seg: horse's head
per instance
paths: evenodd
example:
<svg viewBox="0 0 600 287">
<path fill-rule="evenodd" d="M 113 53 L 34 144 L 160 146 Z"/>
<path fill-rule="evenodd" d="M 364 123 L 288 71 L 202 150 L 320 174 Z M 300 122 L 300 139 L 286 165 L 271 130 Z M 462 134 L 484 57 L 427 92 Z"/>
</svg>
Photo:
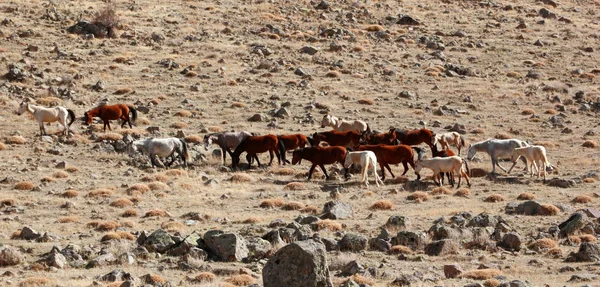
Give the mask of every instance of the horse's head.
<svg viewBox="0 0 600 287">
<path fill-rule="evenodd" d="M 212 135 L 205 135 L 203 141 L 204 143 L 204 147 L 207 152 L 209 150 L 209 146 L 212 144 L 213 140 L 211 136 Z"/>
<path fill-rule="evenodd" d="M 131 143 L 128 143 L 126 148 L 127 154 L 131 157 L 135 156 L 135 155 L 137 152 L 137 145 L 134 144 L 134 142 L 129 142 Z"/>
<path fill-rule="evenodd" d="M 467 157 L 468 160 L 472 160 L 474 157 L 477 151 L 472 145 L 469 145 Z"/>
<path fill-rule="evenodd" d="M 331 115 L 327 114 L 323 117 L 323 118 L 321 122 L 321 128 L 326 128 L 324 127 L 330 126 L 331 122 Z"/>
<path fill-rule="evenodd" d="M 19 106 L 18 111 L 17 109 L 17 114 L 20 115 L 21 115 L 28 109 L 29 103 L 25 101 L 23 101 Z"/>
<path fill-rule="evenodd" d="M 93 118 L 87 111 L 86 113 L 85 111 L 83 119 L 84 123 L 84 124 L 89 125 L 92 123 Z"/>
<path fill-rule="evenodd" d="M 303 148 L 301 148 L 293 151 L 292 163 L 293 165 L 300 164 L 302 160 L 302 152 Z"/>
</svg>

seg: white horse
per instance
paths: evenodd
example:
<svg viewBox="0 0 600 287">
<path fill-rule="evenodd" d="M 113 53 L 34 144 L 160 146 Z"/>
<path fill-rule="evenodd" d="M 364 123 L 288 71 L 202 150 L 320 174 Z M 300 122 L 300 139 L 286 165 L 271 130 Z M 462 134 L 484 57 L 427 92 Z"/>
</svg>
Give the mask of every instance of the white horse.
<svg viewBox="0 0 600 287">
<path fill-rule="evenodd" d="M 348 173 L 349 167 L 353 164 L 358 164 L 362 167 L 361 176 L 362 174 L 361 180 L 368 188 L 368 180 L 367 176 L 369 167 L 371 168 L 375 178 L 375 182 L 378 187 L 384 184 L 376 172 L 377 160 L 375 153 L 371 151 L 359 151 L 355 152 L 347 152 L 344 163 L 345 173 L 346 178 Z"/>
<path fill-rule="evenodd" d="M 434 183 L 438 184 L 438 186 L 442 186 L 442 181 L 443 173 L 451 173 L 452 175 L 451 185 L 454 186 L 454 175 L 458 174 L 459 179 L 457 187 L 458 189 L 460 187 L 462 178 L 464 176 L 466 180 L 469 187 L 471 186 L 470 181 L 468 176 L 462 168 L 463 162 L 466 166 L 467 171 L 468 173 L 468 166 L 467 162 L 462 160 L 459 156 L 451 156 L 449 157 L 436 157 L 428 159 L 424 159 L 420 160 L 415 163 L 415 171 L 418 175 L 423 168 L 431 169 L 434 173 Z"/>
<path fill-rule="evenodd" d="M 59 121 L 64 128 L 64 135 L 68 137 L 69 131 L 69 127 L 75 119 L 75 114 L 73 110 L 64 108 L 60 106 L 49 108 L 33 105 L 26 101 L 22 101 L 16 114 L 21 115 L 25 112 L 32 114 L 34 118 L 38 121 L 40 130 L 40 135 L 46 135 L 46 132 L 44 124 L 46 122 L 54 122 Z M 67 117 L 70 117 L 70 122 L 67 123 Z"/>
<path fill-rule="evenodd" d="M 223 163 L 225 163 L 227 152 L 231 156 L 232 154 L 231 149 L 235 150 L 236 147 L 244 140 L 248 137 L 253 135 L 249 132 L 245 131 L 238 132 L 231 132 L 213 133 L 205 135 L 204 140 L 204 148 L 208 151 L 210 145 L 214 143 L 218 144 L 222 151 Z"/>
<path fill-rule="evenodd" d="M 520 157 L 524 157 L 530 165 L 530 175 L 533 176 L 533 172 L 534 166 L 537 173 L 537 177 L 540 177 L 540 173 L 543 172 L 543 176 L 544 182 L 547 174 L 546 171 L 547 168 L 553 169 L 553 167 L 550 163 L 547 158 L 546 151 L 545 147 L 536 145 L 527 147 L 517 148 L 513 149 L 513 154 L 511 158 L 513 162 L 512 166 L 507 173 L 509 173 L 515 165 L 517 161 Z M 540 171 L 540 165 L 544 169 Z M 539 161 L 539 165 L 537 164 Z"/>
<path fill-rule="evenodd" d="M 489 139 L 479 142 L 470 145 L 468 152 L 467 159 L 472 160 L 477 152 L 485 152 L 491 157 L 492 163 L 492 169 L 491 173 L 494 174 L 496 166 L 500 167 L 504 172 L 508 171 L 498 163 L 500 159 L 510 159 L 512 156 L 515 148 L 526 147 L 530 145 L 526 142 L 518 139 Z M 525 158 L 521 158 L 525 164 L 527 170 L 527 162 Z"/>
<path fill-rule="evenodd" d="M 457 132 L 447 132 L 449 133 L 436 134 L 435 137 L 436 141 L 440 143 L 442 151 L 447 149 L 451 146 L 453 146 L 457 147 L 458 151 L 458 155 L 460 155 L 461 149 L 461 148 L 465 146 L 465 141 L 463 136 Z"/>
<path fill-rule="evenodd" d="M 336 131 L 354 131 L 360 133 L 370 130 L 370 129 L 367 123 L 361 120 L 356 120 L 352 121 L 346 120 L 341 120 L 334 116 L 328 114 L 323 117 L 321 123 L 321 127 L 324 128 L 328 126 L 332 127 Z"/>
<path fill-rule="evenodd" d="M 182 160 L 185 167 L 189 167 L 187 163 L 190 159 L 190 157 L 187 143 L 183 139 L 175 138 L 163 138 L 159 139 L 155 138 L 145 139 L 134 141 L 128 144 L 127 149 L 128 154 L 133 157 L 138 151 L 143 151 L 149 155 L 153 168 L 158 165 L 154 156 L 163 157 L 171 157 L 171 162 L 166 165 L 169 166 L 176 160 L 175 153 L 176 152 Z"/>
</svg>

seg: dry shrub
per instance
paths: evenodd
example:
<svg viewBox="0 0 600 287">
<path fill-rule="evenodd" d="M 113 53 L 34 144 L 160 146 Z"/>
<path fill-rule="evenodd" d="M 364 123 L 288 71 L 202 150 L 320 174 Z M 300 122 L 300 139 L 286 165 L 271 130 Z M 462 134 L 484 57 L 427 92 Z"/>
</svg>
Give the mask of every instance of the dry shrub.
<svg viewBox="0 0 600 287">
<path fill-rule="evenodd" d="M 107 140 L 114 141 L 118 141 L 123 139 L 123 137 L 121 134 L 114 132 L 109 132 L 107 133 L 103 133 L 99 135 L 98 136 L 96 141 L 99 142 Z"/>
<path fill-rule="evenodd" d="M 352 48 L 353 53 L 354 52 L 361 52 L 365 50 L 366 49 L 362 46 L 359 45 L 355 46 Z"/>
<path fill-rule="evenodd" d="M 588 177 L 590 178 L 584 178 L 582 181 L 585 183 L 596 183 L 596 179 L 594 178 Z"/>
<path fill-rule="evenodd" d="M 554 205 L 550 204 L 541 204 L 541 206 L 538 212 L 538 215 L 545 216 L 552 216 L 556 215 L 560 213 L 560 209 Z"/>
<path fill-rule="evenodd" d="M 454 196 L 465 197 L 469 197 L 470 193 L 470 190 L 466 188 L 460 188 L 462 189 L 458 189 L 456 193 L 455 192 Z"/>
<path fill-rule="evenodd" d="M 510 78 L 520 78 L 523 76 L 519 73 L 514 71 L 509 71 L 511 72 L 507 72 L 506 76 Z"/>
<path fill-rule="evenodd" d="M 485 129 L 483 128 L 474 128 L 476 129 L 472 129 L 470 132 L 470 133 L 475 134 L 483 134 L 485 133 Z"/>
<path fill-rule="evenodd" d="M 593 200 L 592 199 L 590 196 L 584 195 L 578 195 L 572 201 L 573 203 L 577 203 L 584 204 L 589 203 Z"/>
<path fill-rule="evenodd" d="M 581 242 L 596 242 L 597 240 L 597 239 L 594 235 L 590 234 L 584 234 L 579 236 Z"/>
<path fill-rule="evenodd" d="M 148 274 L 148 277 L 146 277 L 146 283 L 150 284 L 152 286 L 163 286 L 162 283 L 166 283 L 167 281 L 166 279 L 159 275 L 153 274 Z"/>
<path fill-rule="evenodd" d="M 531 115 L 535 114 L 535 111 L 534 110 L 530 108 L 525 108 L 527 109 L 523 109 L 521 113 L 523 115 Z"/>
<path fill-rule="evenodd" d="M 150 217 L 171 217 L 171 215 L 167 212 L 163 210 L 159 209 L 154 209 L 156 210 L 151 210 L 147 212 L 146 213 L 143 217 L 145 218 Z"/>
<path fill-rule="evenodd" d="M 159 181 L 155 181 L 148 184 L 148 186 L 151 190 L 156 191 L 160 191 L 168 189 L 169 187 L 168 185 L 164 183 Z"/>
<path fill-rule="evenodd" d="M 501 282 L 498 280 L 494 278 L 492 278 L 487 280 L 482 284 L 486 287 L 495 287 L 499 285 L 500 285 Z"/>
<path fill-rule="evenodd" d="M 2 199 L 4 200 L 0 200 L 0 207 L 11 206 L 16 206 L 16 201 L 13 199 Z"/>
<path fill-rule="evenodd" d="M 187 171 L 180 169 L 171 169 L 164 172 L 165 175 L 171 177 L 181 177 L 186 176 L 188 175 Z"/>
<path fill-rule="evenodd" d="M 133 205 L 133 202 L 130 200 L 126 198 L 120 198 L 115 200 L 110 203 L 110 206 L 120 208 L 131 206 Z"/>
<path fill-rule="evenodd" d="M 134 91 L 131 88 L 127 87 L 125 88 L 120 88 L 116 90 L 113 94 L 118 95 L 123 95 L 132 93 Z"/>
<path fill-rule="evenodd" d="M 210 272 L 202 272 L 197 275 L 193 277 L 191 281 L 194 283 L 207 283 L 214 282 L 216 278 L 216 275 Z"/>
<path fill-rule="evenodd" d="M 262 201 L 259 206 L 262 208 L 269 208 L 280 207 L 284 205 L 285 204 L 285 200 L 282 198 L 276 198 L 274 199 L 267 199 Z"/>
<path fill-rule="evenodd" d="M 294 169 L 285 167 L 281 167 L 279 168 L 275 168 L 270 170 L 269 173 L 271 173 L 277 175 L 293 175 L 297 172 Z"/>
<path fill-rule="evenodd" d="M 231 105 L 232 108 L 242 108 L 246 105 L 244 103 L 238 102 L 233 102 Z"/>
<path fill-rule="evenodd" d="M 0 142 L 0 151 L 7 149 L 6 148 L 5 144 Z"/>
<path fill-rule="evenodd" d="M 508 139 L 512 138 L 510 134 L 506 133 L 499 133 L 495 135 L 494 138 L 499 139 Z"/>
<path fill-rule="evenodd" d="M 256 280 L 250 275 L 246 274 L 237 274 L 239 275 L 234 275 L 224 280 L 224 281 L 232 284 L 236 286 L 247 286 L 255 283 Z"/>
<path fill-rule="evenodd" d="M 185 141 L 188 143 L 193 143 L 197 144 L 199 143 L 203 143 L 203 137 L 202 137 L 198 135 L 190 135 L 185 137 Z"/>
<path fill-rule="evenodd" d="M 46 286 L 50 287 L 55 285 L 51 279 L 44 277 L 30 277 L 21 281 L 18 286 L 21 287 L 42 287 Z"/>
<path fill-rule="evenodd" d="M 62 99 L 55 97 L 44 97 L 36 100 L 36 103 L 43 106 L 50 107 L 56 106 L 62 104 Z"/>
<path fill-rule="evenodd" d="M 211 126 L 207 127 L 207 129 L 209 132 L 216 133 L 223 132 L 223 128 L 218 126 Z"/>
<path fill-rule="evenodd" d="M 459 276 L 462 278 L 466 278 L 476 280 L 487 280 L 500 275 L 501 271 L 497 269 L 478 269 L 476 270 L 471 270 L 464 273 Z"/>
<path fill-rule="evenodd" d="M 389 252 L 391 254 L 399 255 L 400 254 L 412 254 L 413 252 L 413 250 L 409 247 L 402 245 L 395 245 L 393 246 L 392 246 Z"/>
<path fill-rule="evenodd" d="M 520 194 L 519 195 L 517 198 L 519 200 L 531 200 L 535 199 L 535 195 L 531 193 L 527 192 L 524 192 Z"/>
<path fill-rule="evenodd" d="M 425 193 L 427 192 L 420 191 L 416 191 L 406 197 L 408 198 L 406 199 L 414 201 L 419 202 L 427 201 L 429 198 L 429 194 Z"/>
<path fill-rule="evenodd" d="M 112 38 L 116 36 L 114 30 L 120 25 L 120 20 L 117 14 L 117 7 L 115 2 L 111 1 L 107 1 L 105 6 L 103 8 L 96 12 L 94 18 L 92 22 L 93 24 L 105 27 L 109 31 L 107 36 Z M 100 36 L 99 34 L 95 36 Z"/>
<path fill-rule="evenodd" d="M 74 198 L 78 196 L 79 194 L 79 192 L 75 190 L 65 190 L 67 191 L 63 192 L 61 196 L 65 198 Z"/>
<path fill-rule="evenodd" d="M 24 137 L 16 135 L 15 136 L 11 136 L 6 139 L 5 142 L 7 144 L 25 144 L 27 141 Z"/>
<path fill-rule="evenodd" d="M 387 200 L 379 200 L 371 205 L 370 209 L 373 210 L 391 210 L 393 206 L 393 204 L 391 201 Z"/>
<path fill-rule="evenodd" d="M 298 210 L 302 209 L 305 205 L 299 202 L 291 201 L 286 203 L 282 206 L 283 211 L 284 210 Z"/>
<path fill-rule="evenodd" d="M 529 245 L 528 248 L 536 251 L 545 250 L 556 248 L 558 247 L 558 246 L 557 242 L 552 239 L 548 238 L 544 238 L 537 240 Z"/>
<path fill-rule="evenodd" d="M 184 122 L 178 122 L 171 124 L 170 127 L 176 129 L 184 129 L 188 127 L 188 124 Z"/>
<path fill-rule="evenodd" d="M 78 222 L 78 218 L 74 216 L 64 216 L 66 217 L 61 217 L 56 221 L 59 223 L 67 223 Z"/>
<path fill-rule="evenodd" d="M 20 190 L 24 191 L 29 190 L 29 191 L 34 189 L 35 187 L 35 185 L 33 183 L 25 181 L 23 181 L 15 184 L 13 188 L 16 190 Z"/>
<path fill-rule="evenodd" d="M 581 243 L 581 240 L 579 236 L 569 236 L 568 239 L 572 244 L 576 244 L 577 245 Z"/>
<path fill-rule="evenodd" d="M 52 176 L 55 178 L 59 179 L 60 178 L 66 178 L 70 175 L 67 172 L 63 171 L 58 171 L 54 172 Z"/>
<path fill-rule="evenodd" d="M 193 114 L 189 111 L 185 110 L 181 110 L 174 114 L 174 116 L 182 117 L 186 117 L 186 118 L 191 116 Z"/>
<path fill-rule="evenodd" d="M 320 230 L 327 229 L 334 232 L 342 230 L 343 227 L 342 224 L 333 220 L 327 219 L 323 220 L 320 220 L 316 222 L 317 231 L 318 230 Z"/>
<path fill-rule="evenodd" d="M 365 30 L 371 32 L 383 31 L 385 29 L 380 25 L 370 25 L 366 27 L 365 26 Z"/>
<path fill-rule="evenodd" d="M 284 190 L 290 190 L 294 191 L 299 190 L 303 190 L 306 188 L 304 184 L 305 183 L 297 182 L 291 182 L 285 185 Z"/>
<path fill-rule="evenodd" d="M 261 221 L 260 220 L 260 219 L 256 217 L 250 217 L 246 219 L 241 222 L 241 223 L 248 224 L 255 224 Z"/>
<path fill-rule="evenodd" d="M 329 78 L 338 78 L 342 75 L 341 74 L 339 71 L 331 70 L 332 71 L 328 71 L 325 76 Z"/>
<path fill-rule="evenodd" d="M 369 99 L 361 99 L 357 102 L 360 104 L 367 105 L 373 105 L 375 102 L 373 100 Z"/>
<path fill-rule="evenodd" d="M 505 200 L 504 196 L 499 194 L 492 194 L 484 199 L 484 202 L 489 202 L 493 203 L 497 202 L 501 202 Z"/>
<path fill-rule="evenodd" d="M 249 175 L 245 173 L 234 173 L 229 180 L 232 182 L 238 183 L 242 183 L 249 182 L 253 181 L 253 178 Z"/>
<path fill-rule="evenodd" d="M 102 189 L 97 189 L 92 191 L 88 193 L 86 197 L 92 198 L 96 198 L 103 197 L 103 198 L 110 197 L 113 193 L 113 191 L 108 189 L 100 188 Z"/>
<path fill-rule="evenodd" d="M 554 109 L 549 109 L 545 111 L 545 114 L 554 115 L 558 114 L 558 112 Z"/>
<path fill-rule="evenodd" d="M 122 231 L 115 231 L 117 232 L 113 232 L 105 234 L 101 239 L 101 242 L 111 241 L 112 240 L 119 240 L 123 239 L 132 241 L 135 240 L 135 236 L 132 234 L 128 232 Z"/>
<path fill-rule="evenodd" d="M 136 183 L 127 189 L 127 193 L 130 195 L 132 195 L 135 193 L 144 194 L 149 191 L 150 191 L 150 187 L 149 189 L 148 185 L 141 183 Z"/>
<path fill-rule="evenodd" d="M 79 171 L 80 170 L 76 167 L 70 166 L 68 167 L 66 167 L 65 170 L 66 171 L 70 173 L 75 173 Z"/>
<path fill-rule="evenodd" d="M 365 284 L 366 285 L 375 286 L 375 282 L 373 279 L 369 278 L 366 277 L 359 274 L 356 274 L 349 278 L 351 279 L 357 283 L 361 285 Z"/>
<path fill-rule="evenodd" d="M 586 140 L 582 145 L 582 147 L 591 148 L 597 148 L 598 146 L 598 145 L 595 141 L 591 140 Z"/>
<path fill-rule="evenodd" d="M 140 126 L 144 126 L 149 125 L 152 123 L 148 118 L 144 117 L 141 117 L 136 120 L 136 125 Z"/>
<path fill-rule="evenodd" d="M 175 221 L 169 221 L 162 224 L 161 223 L 161 228 L 169 232 L 174 232 L 183 230 L 185 227 L 185 225 L 183 223 Z"/>
<path fill-rule="evenodd" d="M 449 189 L 445 187 L 435 187 L 431 192 L 432 195 L 448 195 L 452 194 L 452 190 Z"/>
<path fill-rule="evenodd" d="M 304 213 L 315 214 L 319 213 L 320 209 L 319 208 L 315 206 L 309 205 L 300 210 L 300 212 Z"/>
<path fill-rule="evenodd" d="M 562 255 L 563 251 L 561 248 L 555 247 L 557 248 L 552 248 L 548 250 L 547 254 L 553 256 L 558 256 Z"/>
<path fill-rule="evenodd" d="M 95 230 L 100 231 L 113 231 L 117 228 L 121 226 L 120 225 L 118 222 L 114 221 L 106 221 L 104 222 L 100 222 L 95 228 Z"/>
<path fill-rule="evenodd" d="M 484 177 L 488 175 L 488 172 L 486 170 L 479 168 L 474 168 L 470 169 L 470 177 Z"/>
<path fill-rule="evenodd" d="M 125 210 L 121 216 L 124 217 L 136 217 L 138 214 L 137 210 L 133 209 L 127 209 L 129 210 Z"/>
<path fill-rule="evenodd" d="M 162 174 L 154 174 L 156 175 L 148 176 L 144 176 L 142 179 L 142 181 L 147 182 L 158 181 L 167 183 L 166 182 L 168 181 L 168 177 L 166 175 Z"/>
</svg>

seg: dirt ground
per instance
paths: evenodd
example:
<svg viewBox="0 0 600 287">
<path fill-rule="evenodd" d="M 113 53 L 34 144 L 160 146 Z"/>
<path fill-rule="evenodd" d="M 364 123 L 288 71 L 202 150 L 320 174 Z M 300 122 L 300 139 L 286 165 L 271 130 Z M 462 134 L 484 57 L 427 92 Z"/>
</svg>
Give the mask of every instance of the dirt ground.
<svg viewBox="0 0 600 287">
<path fill-rule="evenodd" d="M 0 162 L 0 201 L 0 244 L 21 248 L 26 257 L 23 263 L 1 269 L 13 273 L 0 278 L 0 286 L 38 286 L 31 283 L 46 277 L 49 285 L 70 286 L 111 285 L 94 278 L 119 268 L 138 276 L 155 273 L 176 286 L 231 286 L 229 275 L 218 275 L 213 283 L 194 283 L 186 279 L 206 270 L 250 268 L 260 286 L 262 262 L 242 263 L 203 262 L 197 270 L 183 271 L 165 257 L 94 268 L 48 268 L 36 262 L 55 245 L 61 248 L 73 243 L 98 252 L 104 247 L 119 255 L 137 245 L 126 239 L 101 242 L 101 238 L 111 231 L 96 231 L 97 222 L 113 221 L 130 234 L 163 228 L 174 234 L 202 233 L 214 229 L 243 232 L 257 237 L 269 231 L 269 223 L 277 218 L 291 223 L 302 211 L 259 207 L 264 199 L 279 198 L 321 210 L 334 190 L 340 191 L 340 199 L 354 206 L 354 217 L 338 221 L 344 225 L 341 231 L 319 230 L 320 238 L 340 238 L 346 232 L 359 233 L 373 239 L 391 215 L 404 215 L 412 220 L 411 230 L 428 230 L 436 219 L 462 212 L 499 214 L 524 238 L 524 246 L 534 241 L 538 233 L 564 221 L 578 208 L 599 208 L 598 176 L 600 120 L 593 107 L 599 100 L 600 1 L 560 1 L 554 8 L 551 1 L 504 0 L 500 1 L 331 1 L 329 9 L 316 9 L 317 1 L 118 1 L 115 7 L 120 20 L 115 39 L 92 38 L 65 32 L 80 17 L 88 21 L 107 4 L 103 1 L 9 1 L 0 2 L 0 75 L 9 74 L 9 65 L 21 63 L 27 75 L 21 79 L 0 78 Z M 375 130 L 427 127 L 439 133 L 456 124 L 463 125 L 466 141 L 471 143 L 490 138 L 517 138 L 545 146 L 556 171 L 547 177 L 577 180 L 571 188 L 553 187 L 522 173 L 522 164 L 510 175 L 501 174 L 497 178 L 473 177 L 468 197 L 432 193 L 426 201 L 409 200 L 411 182 L 417 179 L 412 170 L 398 179 L 387 179 L 383 187 L 364 187 L 356 182 L 356 176 L 346 182 L 338 173 L 327 183 L 320 172 L 309 182 L 305 181 L 309 165 L 274 166 L 233 172 L 221 165 L 220 160 L 200 144 L 206 132 L 246 130 L 260 134 L 312 133 L 329 129 L 320 127 L 320 119 L 327 113 L 346 119 L 363 119 Z M 378 275 L 364 275 L 371 286 L 388 286 L 401 274 L 420 274 L 415 286 L 459 286 L 484 280 L 444 278 L 443 265 L 457 263 L 467 272 L 484 264 L 501 268 L 500 282 L 521 279 L 538 286 L 600 285 L 594 282 L 567 282 L 574 273 L 600 274 L 598 264 L 563 262 L 579 245 L 560 238 L 558 255 L 524 249 L 518 252 L 461 248 L 456 255 L 422 256 L 422 250 L 409 255 L 410 261 L 378 251 L 327 254 L 333 275 L 351 259 L 379 269 Z M 193 160 L 190 169 L 151 169 L 147 158 L 131 159 L 126 153 L 107 152 L 102 140 L 119 139 L 125 134 L 141 137 L 177 136 L 179 131 L 189 138 Z M 68 139 L 59 134 L 60 128 L 55 122 L 46 127 L 53 137 L 40 137 L 37 123 L 29 116 L 15 114 L 22 97 L 29 97 L 45 107 L 58 104 L 74 110 L 78 118 Z M 113 131 L 104 133 L 100 121 L 88 128 L 81 121 L 84 112 L 104 101 L 145 107 L 134 129 L 122 128 L 113 122 Z M 539 202 L 557 205 L 562 210 L 555 216 L 505 215 L 505 206 L 527 191 Z M 53 237 L 47 243 L 12 238 L 25 226 Z M 489 156 L 479 153 L 469 167 L 491 171 Z M 183 214 L 196 211 L 207 218 L 187 226 Z M 368 208 L 379 200 L 388 200 L 394 205 L 386 211 Z M 419 21 L 420 25 L 397 24 L 403 13 Z M 284 106 L 291 115 L 278 118 L 271 114 Z M 146 192 L 132 191 L 130 187 L 142 183 L 152 189 Z M 253 122 L 248 119 L 256 113 L 264 114 L 266 121 Z M 572 200 L 584 194 L 592 201 L 578 204 Z M 493 194 L 502 195 L 502 202 L 485 202 Z M 162 216 L 144 216 L 155 209 L 168 212 Z M 576 271 L 558 272 L 564 266 L 576 267 Z M 335 284 L 343 283 L 347 277 L 333 277 Z M 159 127 L 159 131 L 150 135 L 147 127 Z M 217 180 L 215 185 L 204 184 L 209 179 Z M 423 190 L 431 194 L 433 184 Z M 103 89 L 93 87 L 101 80 Z M 402 168 L 392 167 L 397 176 Z"/>
</svg>

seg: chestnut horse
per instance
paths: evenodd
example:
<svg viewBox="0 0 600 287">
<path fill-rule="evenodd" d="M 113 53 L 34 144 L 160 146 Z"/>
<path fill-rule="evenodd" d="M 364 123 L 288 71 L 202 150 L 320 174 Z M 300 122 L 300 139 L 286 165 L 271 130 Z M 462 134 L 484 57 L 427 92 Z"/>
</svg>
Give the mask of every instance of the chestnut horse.
<svg viewBox="0 0 600 287">
<path fill-rule="evenodd" d="M 325 175 L 326 180 L 330 179 L 324 166 L 326 164 L 332 164 L 338 162 L 343 166 L 347 152 L 346 148 L 339 146 L 322 147 L 320 146 L 314 146 L 310 147 L 302 148 L 298 149 L 293 152 L 292 164 L 296 164 L 301 163 L 302 159 L 305 159 L 311 162 L 312 164 L 308 174 L 308 180 L 310 180 L 313 172 L 318 164 Z"/>
<path fill-rule="evenodd" d="M 358 132 L 352 131 L 346 131 L 342 132 L 336 131 L 328 131 L 326 132 L 317 132 L 313 134 L 312 141 L 309 141 L 312 146 L 318 146 L 321 141 L 327 142 L 330 146 L 334 146 L 353 147 L 359 145 L 361 136 Z"/>
<path fill-rule="evenodd" d="M 430 130 L 425 128 L 410 130 L 400 130 L 395 128 L 391 128 L 390 132 L 394 132 L 397 140 L 402 144 L 411 146 L 416 145 L 423 143 L 427 144 L 431 149 L 436 142 L 436 138 L 434 133 Z"/>
<path fill-rule="evenodd" d="M 306 136 L 302 134 L 292 134 L 288 135 L 281 135 L 277 136 L 278 140 L 283 143 L 284 146 L 286 150 L 294 150 L 298 148 L 304 148 L 308 144 L 308 140 Z M 289 160 L 284 160 L 283 164 L 290 163 Z"/>
<path fill-rule="evenodd" d="M 266 135 L 264 136 L 250 136 L 243 140 L 236 148 L 232 155 L 232 167 L 235 171 L 239 164 L 239 157 L 243 152 L 247 152 L 247 159 L 250 168 L 251 164 L 250 158 L 253 158 L 257 160 L 258 168 L 261 164 L 258 159 L 257 154 L 269 151 L 270 156 L 269 166 L 273 163 L 274 153 L 277 157 L 278 163 L 281 164 L 282 160 L 285 161 L 285 147 L 282 142 L 278 140 L 277 136 L 273 135 Z"/>
<path fill-rule="evenodd" d="M 102 119 L 104 123 L 104 132 L 106 132 L 107 125 L 110 131 L 111 129 L 109 121 L 114 120 L 123 119 L 122 129 L 127 122 L 132 129 L 132 122 L 134 125 L 137 118 L 137 110 L 132 106 L 124 104 L 116 104 L 114 105 L 106 105 L 97 107 L 84 113 L 84 119 L 86 125 L 90 125 L 94 117 L 98 117 Z M 129 114 L 129 113 L 131 113 L 131 120 Z"/>
<path fill-rule="evenodd" d="M 410 146 L 401 144 L 402 145 L 361 145 L 356 148 L 357 151 L 369 150 L 374 152 L 377 158 L 379 164 L 382 171 L 382 180 L 386 179 L 385 178 L 385 171 L 384 166 L 388 170 L 393 177 L 395 177 L 389 165 L 402 163 L 404 167 L 404 171 L 402 175 L 406 174 L 408 170 L 408 163 L 414 170 L 415 166 L 414 159 L 414 154 L 413 150 Z M 415 172 L 417 179 L 420 179 L 420 175 Z"/>
<path fill-rule="evenodd" d="M 396 139 L 396 133 L 391 130 L 387 133 L 378 133 L 378 134 L 366 132 L 362 134 L 361 143 L 362 144 L 369 144 L 373 145 L 376 144 L 380 144 L 393 145 Z"/>
</svg>

